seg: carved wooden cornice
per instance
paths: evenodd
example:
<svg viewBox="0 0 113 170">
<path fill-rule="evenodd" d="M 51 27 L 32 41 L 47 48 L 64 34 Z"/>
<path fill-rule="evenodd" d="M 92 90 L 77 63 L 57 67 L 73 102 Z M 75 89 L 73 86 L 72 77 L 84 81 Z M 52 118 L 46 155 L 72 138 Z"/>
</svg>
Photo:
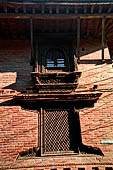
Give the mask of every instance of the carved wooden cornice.
<svg viewBox="0 0 113 170">
<path fill-rule="evenodd" d="M 40 4 L 43 3 L 44 4 L 48 3 L 49 5 L 49 3 L 54 4 L 88 4 L 86 3 L 91 4 L 104 4 L 102 3 L 107 4 L 112 4 L 113 2 L 112 0 L 0 0 L 1 3 L 18 3 L 16 4 L 20 3 L 20 4 L 24 3 L 33 4 L 38 4 L 36 3 Z"/>
<path fill-rule="evenodd" d="M 76 71 L 74 72 L 61 72 L 51 73 L 53 72 L 48 73 L 44 73 L 32 72 L 31 75 L 33 80 L 33 84 L 34 84 L 31 88 L 27 89 L 25 93 L 17 94 L 19 95 L 14 96 L 14 100 L 16 101 L 33 102 L 39 102 L 58 101 L 74 101 L 72 102 L 81 101 L 95 101 L 100 97 L 102 93 L 99 92 L 94 90 L 93 89 L 89 91 L 84 89 L 81 89 L 81 90 L 77 88 L 78 86 L 78 80 L 81 74 L 81 72 Z"/>
<path fill-rule="evenodd" d="M 26 94 L 28 93 L 24 94 L 20 94 L 16 96 L 14 96 L 14 100 L 17 101 L 31 102 L 46 101 L 71 101 L 75 102 L 76 101 L 95 101 L 100 97 L 102 93 L 98 92 L 89 92 L 81 93 L 75 92 L 71 94 Z"/>
<path fill-rule="evenodd" d="M 12 17 L 14 18 L 18 16 L 25 18 L 31 17 L 35 18 L 42 17 L 55 17 L 60 16 L 65 17 L 78 17 L 76 16 L 87 17 L 100 17 L 103 15 L 109 17 L 113 15 L 113 2 L 111 1 L 104 1 L 105 0 L 101 1 L 78 1 L 10 1 L 10 4 L 9 1 L 0 1 L 0 18 L 5 17 L 7 18 Z"/>
</svg>

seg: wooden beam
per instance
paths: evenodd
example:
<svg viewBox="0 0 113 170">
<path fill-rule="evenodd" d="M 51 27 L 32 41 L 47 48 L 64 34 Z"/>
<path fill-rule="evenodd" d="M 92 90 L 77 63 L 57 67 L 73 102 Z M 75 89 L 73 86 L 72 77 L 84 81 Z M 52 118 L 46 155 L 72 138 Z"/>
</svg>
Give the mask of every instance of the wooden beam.
<svg viewBox="0 0 113 170">
<path fill-rule="evenodd" d="M 38 50 L 39 52 L 38 48 L 38 44 L 36 40 L 36 59 L 35 64 L 36 64 L 35 68 L 35 72 L 40 72 L 39 59 L 39 54 Z"/>
<path fill-rule="evenodd" d="M 105 43 L 104 45 L 105 37 L 105 17 L 103 17 L 102 20 L 102 62 L 106 61 L 104 59 L 104 47 Z"/>
<path fill-rule="evenodd" d="M 80 62 L 80 17 L 78 17 L 77 20 L 77 58 L 79 64 Z"/>
<path fill-rule="evenodd" d="M 41 138 L 40 139 L 40 145 L 41 157 L 43 155 L 44 149 L 43 142 L 44 144 L 43 140 L 44 142 L 43 137 L 44 139 L 43 125 L 44 127 L 43 123 L 43 119 L 44 111 L 41 107 L 40 121 L 40 134 Z"/>
<path fill-rule="evenodd" d="M 17 19 L 30 19 L 32 17 L 34 19 L 77 19 L 75 18 L 80 17 L 82 19 L 86 19 L 99 18 L 103 18 L 103 16 L 106 16 L 106 18 L 113 18 L 113 13 L 105 14 L 90 14 L 92 15 L 86 14 L 78 14 L 78 10 L 76 8 L 75 10 L 75 14 L 64 14 L 66 15 L 62 14 L 58 14 L 60 13 L 52 15 L 50 14 L 44 14 L 46 13 L 42 14 L 26 14 L 28 13 L 24 14 L 15 13 L 17 14 L 15 14 L 13 13 L 9 15 L 9 13 L 0 13 L 0 17 L 1 19 L 4 18 L 9 18 L 14 19 L 12 18 Z M 59 12 L 58 8 L 56 12 Z"/>
<path fill-rule="evenodd" d="M 33 42 L 33 25 L 32 16 L 30 19 L 30 31 L 31 43 L 31 63 L 33 61 L 34 57 Z"/>
</svg>

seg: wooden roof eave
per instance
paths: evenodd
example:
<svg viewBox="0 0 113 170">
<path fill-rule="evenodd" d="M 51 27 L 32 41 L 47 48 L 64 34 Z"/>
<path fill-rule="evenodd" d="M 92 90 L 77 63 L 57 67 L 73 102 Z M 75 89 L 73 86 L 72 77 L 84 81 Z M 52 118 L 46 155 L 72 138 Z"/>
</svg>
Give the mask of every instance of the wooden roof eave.
<svg viewBox="0 0 113 170">
<path fill-rule="evenodd" d="M 62 19 L 60 18 L 67 19 L 76 19 L 74 18 L 80 17 L 82 19 L 98 18 L 102 18 L 104 15 L 107 18 L 111 18 L 113 17 L 113 13 L 112 10 L 113 6 L 112 5 L 108 5 L 108 7 L 106 7 L 107 12 L 102 12 L 102 10 L 104 7 L 104 5 L 98 7 L 99 10 L 96 14 L 94 11 L 95 5 L 92 5 L 91 10 L 91 13 L 87 11 L 87 5 L 84 6 L 84 7 L 82 6 L 84 12 L 83 13 L 79 13 L 79 6 L 74 5 L 75 11 L 73 14 L 68 12 L 63 13 L 57 12 L 56 13 L 56 14 L 50 12 L 51 8 L 52 8 L 51 5 L 48 7 L 49 11 L 49 13 L 45 13 L 43 9 L 42 8 L 43 5 L 41 5 L 41 8 L 40 8 L 38 4 L 34 6 L 35 5 L 31 5 L 31 13 L 28 13 L 27 10 L 29 7 L 29 5 L 24 5 L 20 3 L 10 4 L 11 3 L 4 4 L 6 3 L 0 3 L 0 7 L 5 11 L 0 13 L 0 18 L 14 18 L 18 19 L 21 18 L 28 19 L 32 17 L 34 19 Z M 19 13 L 18 8 L 19 8 L 21 7 L 23 11 L 22 13 Z M 37 14 L 36 11 L 39 7 L 41 10 L 41 12 Z M 9 13 L 8 8 L 10 9 L 13 8 L 14 12 L 10 12 Z M 58 8 L 59 10 L 63 8 L 59 4 Z M 66 6 L 67 10 L 69 10 L 69 8 L 73 8 L 73 6 L 71 7 Z M 57 5 L 56 7 L 56 11 L 57 11 Z M 91 7 L 90 2 L 88 5 L 90 5 Z"/>
<path fill-rule="evenodd" d="M 75 1 L 75 2 L 70 0 L 66 1 L 62 0 L 63 1 L 55 1 L 55 2 L 51 0 L 49 1 L 35 1 L 25 0 L 25 1 L 23 0 L 23 2 L 20 2 L 12 0 L 13 1 L 9 0 L 11 1 L 5 0 L 0 0 L 0 3 L 4 4 L 8 4 L 23 5 L 37 5 L 35 4 L 40 5 L 74 5 L 78 6 L 83 5 L 112 5 L 113 3 L 111 0 L 105 1 L 104 0 L 100 2 L 94 1 L 88 2 L 90 1 L 83 1 L 85 2 L 81 1 L 82 2 L 78 1 L 79 2 Z"/>
</svg>

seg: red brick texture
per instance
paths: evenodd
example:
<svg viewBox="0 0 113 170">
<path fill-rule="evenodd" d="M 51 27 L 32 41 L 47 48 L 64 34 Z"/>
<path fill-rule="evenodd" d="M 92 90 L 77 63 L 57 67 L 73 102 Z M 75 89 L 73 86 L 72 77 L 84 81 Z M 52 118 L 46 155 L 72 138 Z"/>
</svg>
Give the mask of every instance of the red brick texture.
<svg viewBox="0 0 113 170">
<path fill-rule="evenodd" d="M 2 44 L 2 48 L 0 50 L 0 89 L 4 89 L 4 94 L 0 96 L 0 163 L 1 167 L 4 166 L 4 167 L 11 164 L 17 157 L 19 153 L 20 152 L 27 149 L 38 146 L 37 145 L 37 126 L 38 120 L 37 122 L 38 115 L 36 111 L 34 111 L 34 112 L 22 109 L 20 106 L 15 106 L 12 101 L 12 95 L 7 96 L 10 89 L 15 90 L 19 92 L 19 91 L 24 89 L 31 84 L 30 72 L 32 71 L 32 67 L 30 65 L 30 52 L 29 43 L 26 41 L 7 41 L 3 42 L 3 40 L 0 44 Z"/>
<path fill-rule="evenodd" d="M 86 108 L 79 111 L 82 140 L 82 143 L 86 145 L 100 148 L 104 154 L 104 156 L 88 155 L 82 155 L 53 157 L 31 158 L 26 159 L 22 160 L 17 160 L 19 153 L 33 147 L 36 147 L 38 143 L 38 112 L 25 109 L 21 108 L 20 105 L 16 106 L 12 99 L 13 94 L 19 92 L 32 84 L 30 74 L 32 68 L 30 65 L 30 47 L 28 41 L 2 41 L 0 44 L 3 44 L 0 48 L 0 90 L 4 89 L 3 93 L 0 92 L 0 169 L 8 169 L 12 170 L 16 169 L 21 170 L 36 170 L 47 169 L 45 170 L 54 169 L 63 170 L 63 168 L 71 168 L 71 170 L 78 170 L 78 168 L 85 168 L 85 170 L 90 170 L 94 167 L 99 167 L 99 170 L 103 170 L 107 167 L 113 167 L 113 144 L 101 144 L 101 140 L 113 140 L 113 82 L 113 71 L 112 64 L 109 63 L 109 53 L 107 47 L 105 50 L 105 57 L 106 63 L 102 64 L 100 58 L 101 60 L 101 50 L 96 51 L 89 54 L 81 57 L 81 64 L 79 64 L 79 71 L 83 71 L 81 77 L 79 81 L 79 87 L 84 86 L 87 88 L 92 88 L 94 84 L 98 85 L 98 90 L 102 92 L 102 95 L 92 108 Z M 84 40 L 81 46 L 81 50 L 84 46 L 85 49 L 90 48 Z M 89 41 L 91 45 L 91 49 L 93 45 L 96 50 L 99 42 L 93 44 L 93 41 Z M 13 90 L 13 93 L 9 91 Z"/>
</svg>

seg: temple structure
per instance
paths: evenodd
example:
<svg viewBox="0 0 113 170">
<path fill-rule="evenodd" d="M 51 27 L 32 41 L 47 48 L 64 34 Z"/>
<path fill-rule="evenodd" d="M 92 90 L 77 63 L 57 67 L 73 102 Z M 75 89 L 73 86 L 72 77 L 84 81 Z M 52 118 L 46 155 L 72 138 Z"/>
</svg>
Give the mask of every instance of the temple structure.
<svg viewBox="0 0 113 170">
<path fill-rule="evenodd" d="M 112 85 L 113 73 L 112 67 L 113 51 L 113 4 L 112 0 L 50 0 L 0 0 L 0 97 L 1 135 L 0 140 L 1 146 L 0 159 L 1 169 L 36 170 L 98 170 L 113 170 L 113 142 L 112 107 L 113 89 Z"/>
</svg>

